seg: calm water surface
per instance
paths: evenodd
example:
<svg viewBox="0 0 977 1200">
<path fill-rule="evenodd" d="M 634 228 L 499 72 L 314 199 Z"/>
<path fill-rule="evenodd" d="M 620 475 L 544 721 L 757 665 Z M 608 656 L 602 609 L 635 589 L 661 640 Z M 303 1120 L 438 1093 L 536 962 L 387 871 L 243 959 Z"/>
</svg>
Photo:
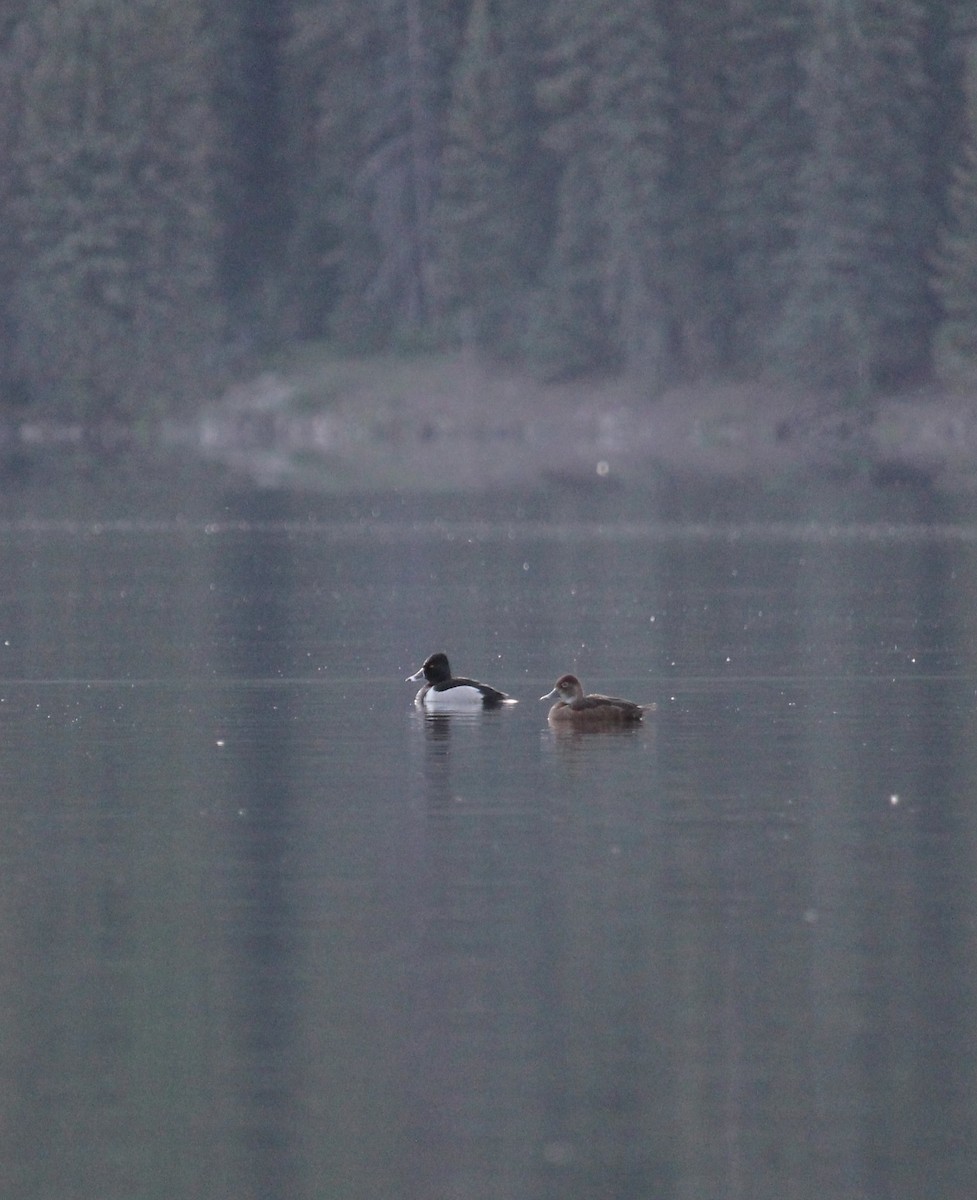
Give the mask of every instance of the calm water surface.
<svg viewBox="0 0 977 1200">
<path fill-rule="evenodd" d="M 0 809 L 2 1195 L 13 1197 L 409 1200 L 971 1199 L 977 1171 L 977 524 L 821 503 L 788 519 L 616 501 L 568 509 L 565 497 L 307 508 L 294 496 L 227 494 L 197 508 L 172 500 L 132 512 L 113 504 L 8 501 L 0 529 L 0 708 L 3 803 Z M 553 734 L 537 699 L 567 669 L 592 688 L 658 702 L 658 714 L 641 729 L 579 737 Z M 403 678 L 440 647 L 456 666 L 519 697 L 515 710 L 426 721 Z"/>
</svg>

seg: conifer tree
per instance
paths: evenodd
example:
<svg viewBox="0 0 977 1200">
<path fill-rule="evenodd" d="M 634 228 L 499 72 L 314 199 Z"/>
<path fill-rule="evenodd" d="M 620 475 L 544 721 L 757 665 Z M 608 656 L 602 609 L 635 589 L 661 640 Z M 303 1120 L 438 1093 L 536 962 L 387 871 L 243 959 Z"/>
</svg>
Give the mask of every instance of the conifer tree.
<svg viewBox="0 0 977 1200">
<path fill-rule="evenodd" d="M 220 332 L 221 318 L 216 292 L 215 255 L 218 244 L 210 168 L 213 132 L 207 98 L 209 65 L 199 37 L 199 14 L 193 0 L 176 0 L 166 6 L 143 0 L 120 5 L 109 0 L 54 0 L 31 19 L 19 63 L 22 106 L 13 148 L 20 193 L 12 212 L 20 244 L 12 300 L 17 319 L 16 358 L 34 397 L 68 414 L 90 419 L 187 400 L 202 390 Z"/>
<path fill-rule="evenodd" d="M 800 82 L 799 50 L 803 36 L 804 0 L 728 0 L 729 32 L 724 55 L 726 110 L 723 118 L 724 158 L 720 202 L 730 263 L 728 282 L 732 323 L 729 350 L 730 367 L 736 372 L 752 374 L 764 368 L 767 336 L 782 308 L 788 285 L 782 262 L 791 245 L 797 220 L 797 175 L 811 131 L 797 105 Z"/>
<path fill-rule="evenodd" d="M 939 333 L 938 357 L 942 373 L 950 378 L 977 380 L 977 142 L 968 141 L 950 190 L 950 222 L 943 234 L 936 262 L 935 285 L 943 305 L 944 317 Z"/>
<path fill-rule="evenodd" d="M 555 1 L 549 10 L 547 51 L 539 88 L 540 102 L 549 119 L 544 139 L 560 165 L 555 233 L 541 291 L 535 350 L 557 370 L 562 358 L 565 370 L 624 368 L 640 376 L 652 391 L 660 385 L 668 371 L 669 335 L 664 186 L 667 164 L 667 99 L 661 30 L 655 7 L 624 0 L 611 3 Z"/>
<path fill-rule="evenodd" d="M 288 256 L 291 314 L 289 326 L 303 336 L 321 334 L 327 328 L 348 344 L 378 344 L 398 335 L 416 336 L 431 319 L 434 248 L 433 223 L 450 62 L 460 32 L 456 6 L 446 0 L 337 0 L 326 7 L 317 0 L 306 0 L 296 6 L 294 29 L 288 48 L 288 91 L 292 107 L 293 225 Z"/>
<path fill-rule="evenodd" d="M 554 228 L 533 309 L 527 351 L 544 370 L 557 375 L 615 368 L 620 365 L 620 347 L 614 322 L 605 295 L 606 225 L 600 215 L 601 189 L 596 145 L 598 134 L 593 108 L 593 56 L 598 6 L 587 1 L 550 0 L 545 12 L 540 75 L 537 81 L 537 96 L 543 119 L 542 142 L 554 158 L 556 177 Z"/>
<path fill-rule="evenodd" d="M 218 132 L 214 165 L 217 213 L 222 229 L 219 264 L 221 289 L 239 334 L 251 342 L 272 343 L 280 333 L 285 249 L 292 218 L 291 203 L 288 122 L 285 106 L 285 46 L 291 22 L 291 0 L 198 0 L 205 17 L 203 29 L 214 70 L 211 86 L 212 104 Z"/>
<path fill-rule="evenodd" d="M 934 215 L 926 184 L 926 83 L 919 59 L 924 27 L 916 0 L 819 0 L 805 50 L 803 100 L 810 125 L 810 148 L 799 173 L 797 238 L 787 263 L 789 286 L 775 348 L 787 370 L 816 385 L 832 387 L 856 398 L 915 376 L 926 367 L 927 331 L 921 316 L 929 305 L 926 256 L 933 237 Z"/>
<path fill-rule="evenodd" d="M 726 4 L 703 4 L 696 0 L 676 0 L 662 7 L 669 88 L 670 126 L 667 181 L 668 255 L 666 271 L 674 330 L 674 350 L 678 371 L 688 379 L 720 372 L 728 365 L 733 345 L 734 290 L 731 278 L 731 254 L 723 208 L 727 146 L 726 127 L 728 108 L 725 81 L 731 19 Z"/>
<path fill-rule="evenodd" d="M 525 348 L 531 362 L 553 379 L 589 373 L 615 371 L 622 366 L 621 340 L 608 301 L 605 277 L 607 227 L 599 216 L 601 195 L 595 163 L 582 155 L 571 156 L 562 168 L 557 189 L 557 217 L 549 254 L 531 312 L 531 320 Z"/>
<path fill-rule="evenodd" d="M 463 337 L 504 356 L 516 350 L 524 327 L 527 297 L 540 261 L 541 230 L 547 205 L 543 169 L 537 145 L 532 78 L 536 20 L 533 9 L 515 0 L 473 0 L 454 71 L 443 156 L 437 222 L 442 304 Z"/>
<path fill-rule="evenodd" d="M 943 152 L 934 162 L 934 174 L 947 173 L 946 157 L 951 161 L 945 211 L 941 225 L 939 246 L 934 257 L 933 287 L 941 305 L 940 324 L 936 331 L 934 352 L 937 372 L 949 382 L 972 384 L 977 378 L 977 36 L 971 6 L 961 2 L 940 15 L 947 21 L 940 29 L 946 36 L 937 41 L 937 46 L 947 48 L 942 56 L 941 96 L 944 108 L 953 107 L 954 99 L 958 104 L 959 117 L 936 143 Z"/>
<path fill-rule="evenodd" d="M 973 383 L 977 378 L 977 45 L 973 46 L 964 77 L 967 101 L 963 124 L 963 137 L 959 160 L 953 173 L 948 193 L 947 218 L 942 230 L 934 266 L 934 287 L 942 304 L 943 318 L 936 337 L 936 359 L 939 372 L 950 381 Z"/>
<path fill-rule="evenodd" d="M 15 135 L 19 105 L 18 55 L 23 52 L 23 30 L 21 26 L 25 4 L 10 7 L 0 19 L 0 402 L 21 399 L 21 389 L 14 360 L 16 352 L 15 316 L 11 302 L 16 278 L 16 259 L 19 247 L 14 220 L 14 201 L 17 191 L 17 178 L 13 166 Z"/>
<path fill-rule="evenodd" d="M 598 168 L 603 184 L 602 212 L 608 228 L 607 292 L 626 366 L 654 391 L 664 380 L 668 371 L 669 333 L 667 318 L 671 289 L 667 274 L 665 178 L 668 164 L 667 86 L 662 32 L 655 7 L 640 0 L 628 0 L 603 14 L 599 44 L 598 71 L 593 90 L 598 126 Z"/>
</svg>

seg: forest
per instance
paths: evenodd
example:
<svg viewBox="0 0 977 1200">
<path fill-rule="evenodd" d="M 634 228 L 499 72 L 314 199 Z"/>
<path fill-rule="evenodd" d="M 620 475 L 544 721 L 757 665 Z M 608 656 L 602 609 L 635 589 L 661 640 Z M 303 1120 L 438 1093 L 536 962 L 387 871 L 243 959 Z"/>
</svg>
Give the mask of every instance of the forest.
<svg viewBox="0 0 977 1200">
<path fill-rule="evenodd" d="M 966 386 L 977 381 L 977 16 L 968 0 L 361 0 L 6 0 L 0 23 L 0 403 L 74 419 L 136 419 L 187 411 L 277 348 L 320 338 L 352 353 L 471 350 L 551 379 L 627 372 L 652 397 L 675 382 L 788 379 L 859 402 L 935 379 Z"/>
</svg>

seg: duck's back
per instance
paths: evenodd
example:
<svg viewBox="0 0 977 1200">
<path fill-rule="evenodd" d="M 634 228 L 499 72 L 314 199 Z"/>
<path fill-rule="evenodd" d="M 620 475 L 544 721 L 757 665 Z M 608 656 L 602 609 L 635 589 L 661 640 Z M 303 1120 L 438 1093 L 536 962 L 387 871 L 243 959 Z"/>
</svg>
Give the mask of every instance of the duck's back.
<svg viewBox="0 0 977 1200">
<path fill-rule="evenodd" d="M 627 723 L 641 721 L 645 711 L 644 706 L 621 698 L 597 694 L 588 694 L 569 703 L 559 703 L 550 711 L 550 718 L 554 720 L 562 720 L 599 723 Z"/>
<path fill-rule="evenodd" d="M 506 694 L 496 689 L 465 677 L 452 678 L 432 685 L 427 689 L 422 702 L 427 708 L 476 708 L 480 707 L 489 708 L 499 707 L 510 699 Z"/>
</svg>

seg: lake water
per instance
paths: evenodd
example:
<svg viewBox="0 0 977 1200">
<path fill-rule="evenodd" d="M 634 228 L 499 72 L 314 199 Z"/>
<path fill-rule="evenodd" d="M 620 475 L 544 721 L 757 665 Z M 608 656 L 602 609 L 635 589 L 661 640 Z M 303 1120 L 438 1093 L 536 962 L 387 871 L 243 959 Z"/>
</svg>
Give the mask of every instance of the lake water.
<svg viewBox="0 0 977 1200">
<path fill-rule="evenodd" d="M 712 496 L 550 493 L 525 497 L 325 500 L 235 488 L 107 491 L 83 482 L 7 490 L 0 522 L 0 851 L 2 1195 L 20 1199 L 183 1200 L 763 1200 L 971 1200 L 977 1163 L 977 521 L 903 496 L 769 497 L 760 510 Z M 570 669 L 589 687 L 659 704 L 645 727 L 616 734 L 555 735 L 537 698 Z M 439 648 L 456 667 L 518 696 L 518 707 L 473 718 L 423 719 L 403 678 Z"/>
</svg>

